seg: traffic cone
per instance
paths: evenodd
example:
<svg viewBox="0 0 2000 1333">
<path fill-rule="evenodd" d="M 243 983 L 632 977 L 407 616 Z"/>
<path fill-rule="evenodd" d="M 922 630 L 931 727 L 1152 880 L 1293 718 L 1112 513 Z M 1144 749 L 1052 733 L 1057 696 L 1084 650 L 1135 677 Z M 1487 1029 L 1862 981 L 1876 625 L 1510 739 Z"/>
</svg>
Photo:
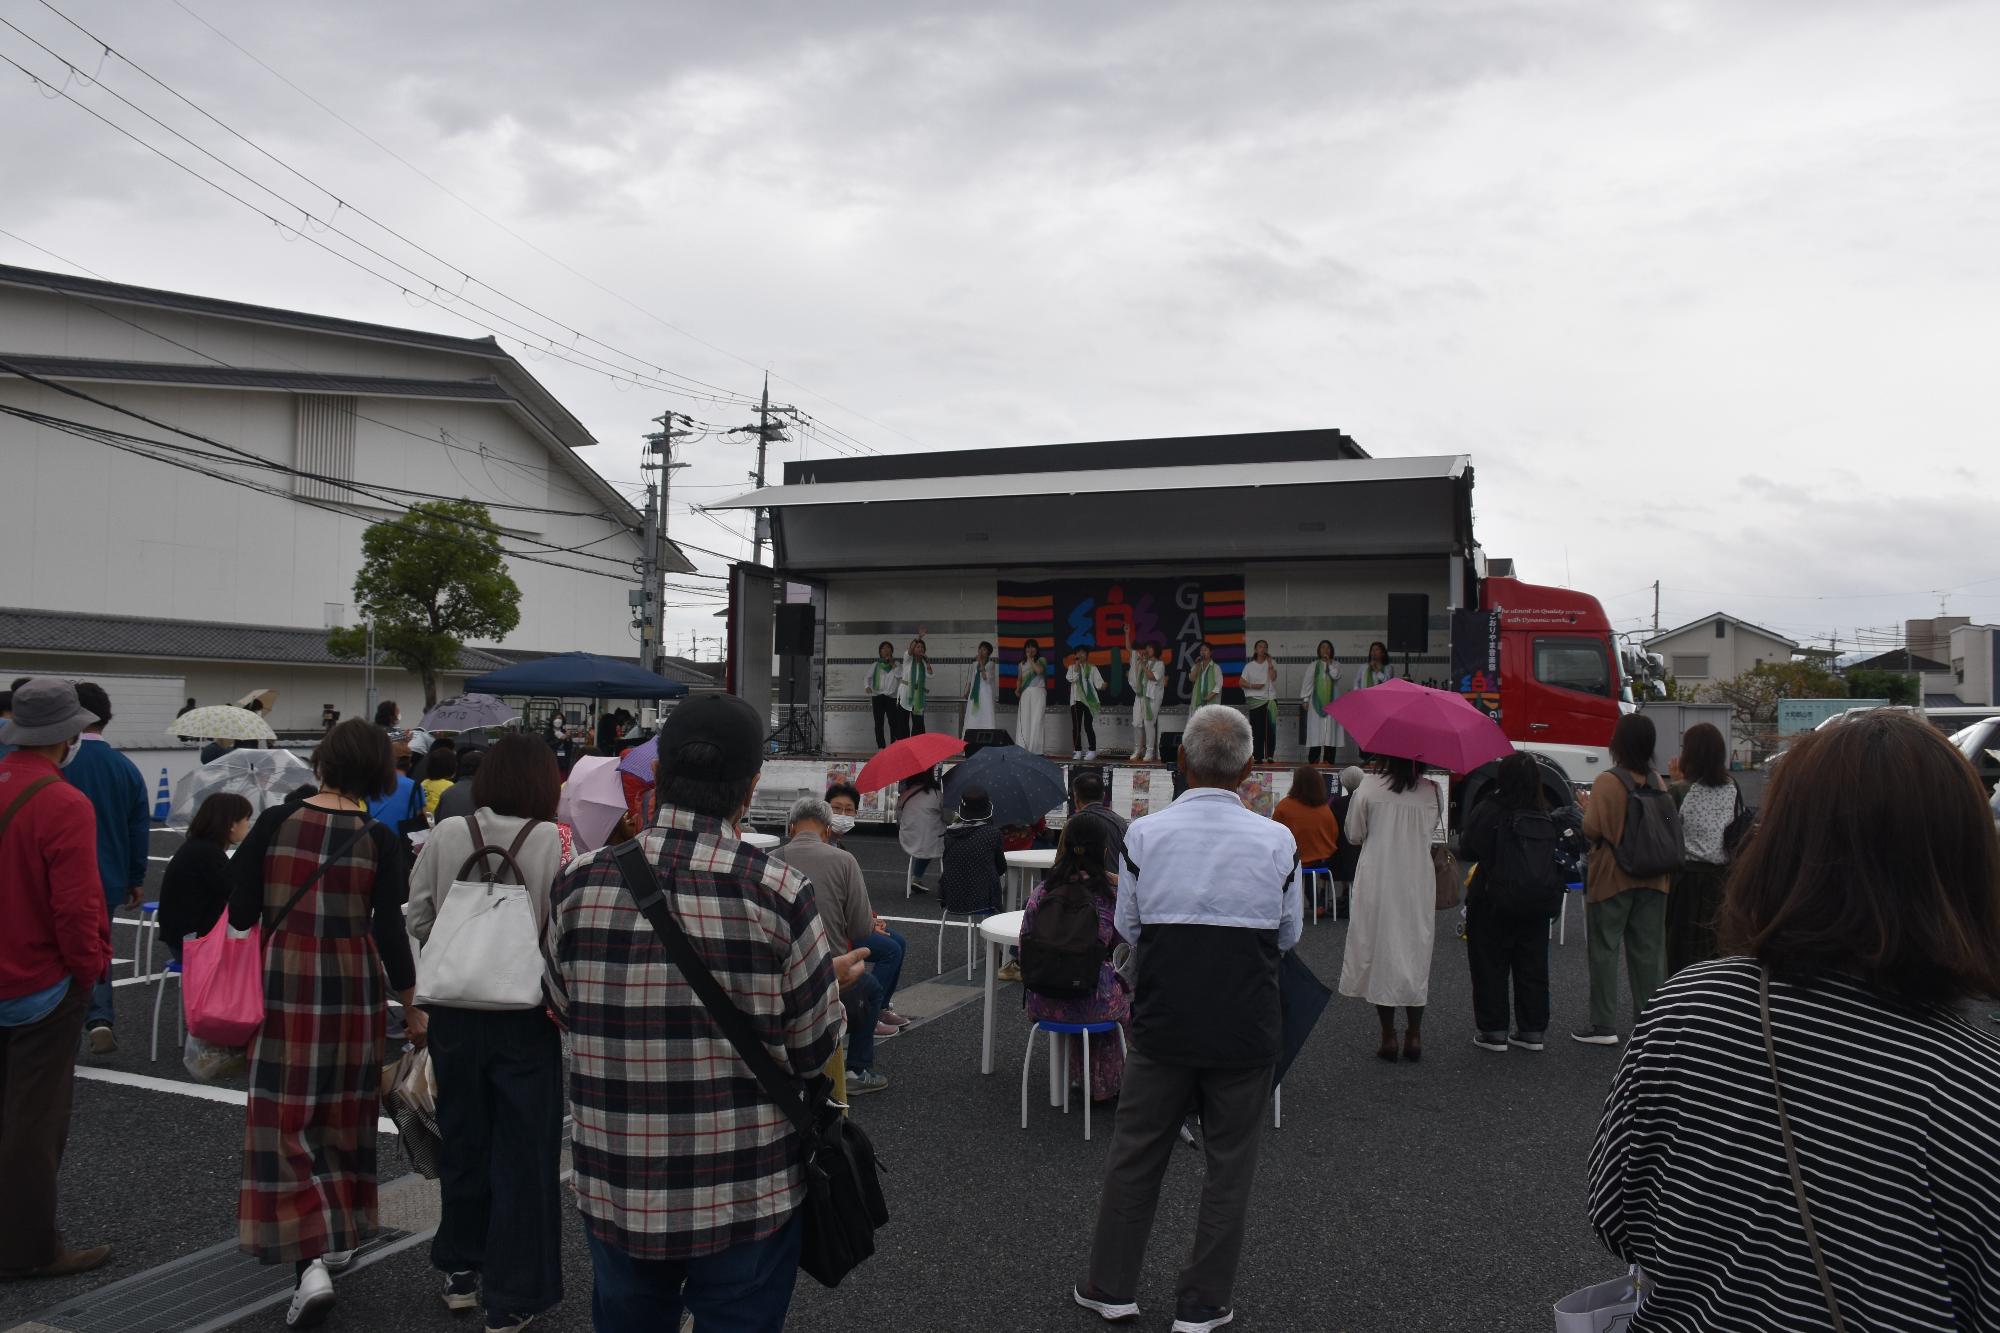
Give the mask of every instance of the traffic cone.
<svg viewBox="0 0 2000 1333">
<path fill-rule="evenodd" d="M 163 766 L 161 770 L 153 815 L 155 822 L 164 823 L 168 821 L 171 811 L 171 795 L 167 768 Z"/>
</svg>

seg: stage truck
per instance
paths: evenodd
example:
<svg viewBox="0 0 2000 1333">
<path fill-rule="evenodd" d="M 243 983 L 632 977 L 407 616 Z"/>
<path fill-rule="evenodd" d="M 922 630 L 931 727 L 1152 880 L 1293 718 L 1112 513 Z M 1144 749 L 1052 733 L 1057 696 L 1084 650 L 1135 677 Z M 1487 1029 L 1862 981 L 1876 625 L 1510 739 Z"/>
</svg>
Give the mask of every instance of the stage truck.
<svg viewBox="0 0 2000 1333">
<path fill-rule="evenodd" d="M 1204 642 L 1224 670 L 1224 703 L 1242 704 L 1241 666 L 1260 639 L 1279 663 L 1277 753 L 1244 786 L 1245 801 L 1268 812 L 1304 755 L 1305 686 L 1318 643 L 1329 641 L 1341 665 L 1341 691 L 1356 688 L 1372 644 L 1386 647 L 1393 674 L 1466 694 L 1520 746 L 1543 754 L 1550 788 L 1587 784 L 1608 765 L 1608 737 L 1632 698 L 1618 643 L 1595 597 L 1513 578 L 1511 562 L 1489 561 L 1472 536 L 1472 461 L 1463 455 L 1373 459 L 1339 431 L 1300 431 L 816 461 L 787 465 L 785 482 L 716 506 L 760 511 L 772 539 L 773 564 L 736 566 L 731 581 L 729 689 L 771 710 L 771 746 L 754 813 L 761 822 L 780 817 L 792 798 L 857 772 L 877 747 L 867 673 L 884 641 L 899 660 L 921 630 L 933 665 L 924 714 L 928 731 L 962 732 L 971 664 L 981 643 L 991 644 L 1000 673 L 995 732 L 974 741 L 1017 740 L 1014 674 L 1030 640 L 1054 666 L 1041 752 L 1074 767 L 1065 661 L 1080 651 L 1103 678 L 1096 747 L 1117 808 L 1139 816 L 1173 798 L 1170 768 L 1126 762 L 1136 745 L 1126 641 L 1159 643 L 1169 671 L 1161 740 L 1169 755 L 1188 710 L 1190 661 Z M 1470 808 L 1490 775 L 1476 773 L 1452 785 L 1452 805 Z M 893 821 L 890 792 L 863 800 L 862 821 Z"/>
</svg>

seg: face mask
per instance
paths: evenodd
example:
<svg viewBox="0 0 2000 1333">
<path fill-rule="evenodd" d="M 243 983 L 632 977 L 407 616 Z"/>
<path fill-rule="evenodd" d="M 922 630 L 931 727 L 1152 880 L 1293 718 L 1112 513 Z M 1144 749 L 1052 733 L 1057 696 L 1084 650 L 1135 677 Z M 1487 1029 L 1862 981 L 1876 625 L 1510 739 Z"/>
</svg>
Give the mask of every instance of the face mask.
<svg viewBox="0 0 2000 1333">
<path fill-rule="evenodd" d="M 836 838 L 844 833 L 852 833 L 854 829 L 854 815 L 834 815 L 832 824 L 828 825 L 833 831 Z"/>
<path fill-rule="evenodd" d="M 82 741 L 80 736 L 71 739 L 65 752 L 59 763 L 59 767 L 68 767 L 74 759 L 80 752 Z"/>
</svg>

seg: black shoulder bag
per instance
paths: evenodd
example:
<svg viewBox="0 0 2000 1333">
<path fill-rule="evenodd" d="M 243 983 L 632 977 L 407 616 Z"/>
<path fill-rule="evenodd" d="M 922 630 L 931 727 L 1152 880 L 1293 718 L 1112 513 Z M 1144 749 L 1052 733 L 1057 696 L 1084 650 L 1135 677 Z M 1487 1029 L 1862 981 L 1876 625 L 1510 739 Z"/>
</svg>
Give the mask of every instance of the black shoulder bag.
<svg viewBox="0 0 2000 1333">
<path fill-rule="evenodd" d="M 1845 1333 L 1845 1325 L 1823 1255 L 1806 1193 L 1779 1074 L 1770 1004 L 1770 969 L 1761 966 L 1759 980 L 1760 1019 L 1765 1052 L 1774 1090 L 1780 1134 L 1795 1198 L 1818 1282 L 1836 1333 Z"/>
<path fill-rule="evenodd" d="M 870 1139 L 829 1098 L 825 1079 L 814 1093 L 780 1067 L 754 1031 L 748 1018 L 729 998 L 668 910 L 667 900 L 640 842 L 627 842 L 612 851 L 626 889 L 655 932 L 666 953 L 773 1102 L 784 1111 L 797 1130 L 802 1147 L 806 1191 L 800 1268 L 829 1289 L 875 1252 L 874 1231 L 888 1222 L 889 1215 L 878 1177 L 879 1164 Z"/>
</svg>

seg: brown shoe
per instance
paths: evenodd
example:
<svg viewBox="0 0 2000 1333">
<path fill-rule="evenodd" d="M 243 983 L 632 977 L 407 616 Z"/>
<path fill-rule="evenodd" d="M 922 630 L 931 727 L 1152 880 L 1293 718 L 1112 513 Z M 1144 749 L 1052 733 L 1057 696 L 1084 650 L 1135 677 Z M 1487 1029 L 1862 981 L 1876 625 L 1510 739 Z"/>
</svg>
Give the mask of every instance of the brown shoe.
<svg viewBox="0 0 2000 1333">
<path fill-rule="evenodd" d="M 108 1243 L 84 1249 L 64 1248 L 47 1264 L 33 1269 L 0 1271 L 0 1280 L 21 1280 L 63 1277 L 90 1271 L 106 1263 L 112 1255 L 112 1248 Z"/>
<path fill-rule="evenodd" d="M 1415 1062 L 1421 1059 L 1422 1051 L 1421 1038 L 1418 1032 L 1413 1029 L 1405 1032 L 1402 1047 L 1402 1059 L 1407 1062 Z"/>
<path fill-rule="evenodd" d="M 1377 1052 L 1378 1059 L 1389 1062 L 1396 1062 L 1399 1057 L 1399 1050 L 1394 1032 L 1390 1031 L 1383 1034 L 1381 1042 Z"/>
</svg>

